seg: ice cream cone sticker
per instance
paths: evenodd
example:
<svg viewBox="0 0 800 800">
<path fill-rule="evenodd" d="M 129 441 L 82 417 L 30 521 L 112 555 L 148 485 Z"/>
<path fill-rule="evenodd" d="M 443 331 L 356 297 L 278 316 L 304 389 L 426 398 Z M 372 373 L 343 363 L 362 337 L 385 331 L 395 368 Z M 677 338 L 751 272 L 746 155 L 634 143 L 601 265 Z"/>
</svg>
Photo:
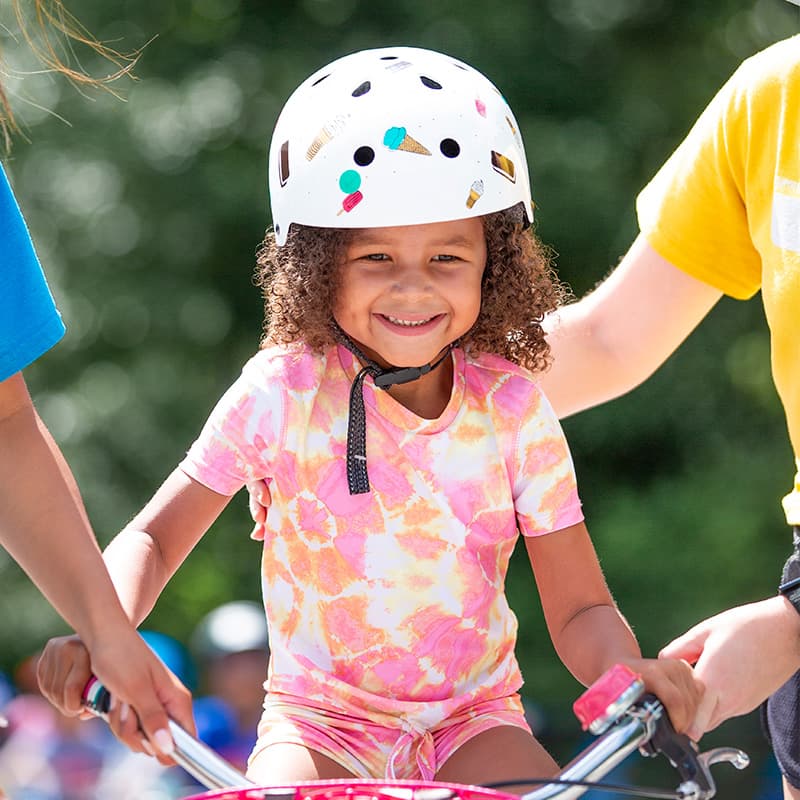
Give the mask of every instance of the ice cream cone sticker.
<svg viewBox="0 0 800 800">
<path fill-rule="evenodd" d="M 408 135 L 405 127 L 391 127 L 385 132 L 383 143 L 391 150 L 398 150 L 430 156 L 431 152 L 420 143 Z"/>
<path fill-rule="evenodd" d="M 309 146 L 306 154 L 306 158 L 309 162 L 317 155 L 321 148 L 333 138 L 333 134 L 327 127 L 323 127 L 317 134 Z"/>
<path fill-rule="evenodd" d="M 466 203 L 467 208 L 471 209 L 482 195 L 484 191 L 484 184 L 482 180 L 478 179 L 472 183 Z"/>
<path fill-rule="evenodd" d="M 345 126 L 348 120 L 349 114 L 340 114 L 327 122 L 318 132 L 307 149 L 306 156 L 307 161 L 311 161 L 327 143 L 331 141 Z"/>
</svg>

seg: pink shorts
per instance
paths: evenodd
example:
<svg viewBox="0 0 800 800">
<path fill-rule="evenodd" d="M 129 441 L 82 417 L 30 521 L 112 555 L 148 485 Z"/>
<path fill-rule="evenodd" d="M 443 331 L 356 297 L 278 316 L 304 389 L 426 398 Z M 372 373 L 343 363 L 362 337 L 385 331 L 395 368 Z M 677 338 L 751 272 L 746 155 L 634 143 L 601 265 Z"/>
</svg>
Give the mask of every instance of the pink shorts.
<svg viewBox="0 0 800 800">
<path fill-rule="evenodd" d="M 440 767 L 462 745 L 480 733 L 499 726 L 515 726 L 530 732 L 519 694 L 479 702 L 429 727 L 416 720 L 379 712 L 370 712 L 370 718 L 358 717 L 332 709 L 324 709 L 301 698 L 283 694 L 268 694 L 263 715 L 258 727 L 258 740 L 250 757 L 249 764 L 266 748 L 275 744 L 290 743 L 300 745 L 328 757 L 359 778 L 433 780 Z"/>
</svg>

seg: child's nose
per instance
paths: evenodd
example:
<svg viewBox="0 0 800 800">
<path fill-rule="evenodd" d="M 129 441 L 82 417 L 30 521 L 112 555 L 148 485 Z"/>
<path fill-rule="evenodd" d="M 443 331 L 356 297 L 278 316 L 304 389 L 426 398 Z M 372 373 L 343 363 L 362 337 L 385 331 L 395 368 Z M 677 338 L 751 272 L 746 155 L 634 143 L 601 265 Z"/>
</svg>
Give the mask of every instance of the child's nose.
<svg viewBox="0 0 800 800">
<path fill-rule="evenodd" d="M 432 283 L 429 275 L 426 269 L 422 267 L 413 266 L 403 268 L 396 277 L 394 287 L 394 291 L 410 294 L 429 294 L 432 290 Z"/>
</svg>

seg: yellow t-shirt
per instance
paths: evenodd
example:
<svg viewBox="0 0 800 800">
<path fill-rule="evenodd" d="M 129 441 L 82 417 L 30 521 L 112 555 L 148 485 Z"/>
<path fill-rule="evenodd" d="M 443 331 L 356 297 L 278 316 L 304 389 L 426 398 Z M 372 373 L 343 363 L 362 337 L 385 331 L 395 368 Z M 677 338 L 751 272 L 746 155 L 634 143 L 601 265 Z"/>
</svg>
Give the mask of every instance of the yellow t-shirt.
<svg viewBox="0 0 800 800">
<path fill-rule="evenodd" d="M 636 200 L 640 229 L 655 250 L 675 266 L 737 299 L 748 299 L 760 289 L 771 336 L 771 362 L 773 378 L 784 407 L 797 466 L 793 490 L 783 501 L 789 524 L 800 525 L 800 287 L 800 34 L 776 44 L 744 61 L 699 118 L 690 133 Z"/>
</svg>

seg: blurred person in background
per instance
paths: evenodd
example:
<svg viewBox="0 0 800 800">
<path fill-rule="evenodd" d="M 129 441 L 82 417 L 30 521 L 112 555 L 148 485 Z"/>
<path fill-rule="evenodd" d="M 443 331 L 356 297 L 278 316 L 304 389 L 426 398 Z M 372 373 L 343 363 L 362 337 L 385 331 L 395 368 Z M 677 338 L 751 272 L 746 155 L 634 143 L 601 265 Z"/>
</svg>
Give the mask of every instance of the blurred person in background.
<svg viewBox="0 0 800 800">
<path fill-rule="evenodd" d="M 201 681 L 208 696 L 195 699 L 195 716 L 200 736 L 232 764 L 243 770 L 246 766 L 248 757 L 256 743 L 258 723 L 261 717 L 269 657 L 269 646 L 266 619 L 262 608 L 258 603 L 247 601 L 235 601 L 219 606 L 204 617 L 194 631 L 190 644 L 202 672 Z M 226 717 L 230 720 L 226 730 L 218 725 Z M 212 725 L 217 720 L 216 735 Z"/>
<path fill-rule="evenodd" d="M 59 448 L 36 411 L 21 371 L 55 345 L 65 332 L 24 221 L 4 171 L 0 165 L 0 542 L 87 645 L 92 669 L 120 701 L 132 705 L 153 748 L 166 755 L 173 747 L 167 727 L 168 714 L 192 729 L 190 696 L 145 646 L 126 617 L 104 565 L 74 478 Z M 135 59 L 120 56 L 89 36 L 58 0 L 35 0 L 33 14 L 41 30 L 34 32 L 27 26 L 25 13 L 16 1 L 13 6 L 22 35 L 47 67 L 82 85 L 103 87 L 128 72 Z M 59 37 L 85 45 L 114 64 L 114 75 L 97 80 L 61 61 Z M 8 148 L 15 121 L 2 82 L 3 72 L 0 68 L 0 130 Z"/>
<path fill-rule="evenodd" d="M 36 679 L 37 653 L 22 661 L 14 671 L 14 696 L 3 706 L 8 722 L 0 747 L 0 785 L 15 800 L 94 800 L 96 786 L 104 766 L 113 755 L 124 751 L 105 724 L 98 719 L 83 725 L 78 719 L 63 716 L 40 694 Z"/>
</svg>

